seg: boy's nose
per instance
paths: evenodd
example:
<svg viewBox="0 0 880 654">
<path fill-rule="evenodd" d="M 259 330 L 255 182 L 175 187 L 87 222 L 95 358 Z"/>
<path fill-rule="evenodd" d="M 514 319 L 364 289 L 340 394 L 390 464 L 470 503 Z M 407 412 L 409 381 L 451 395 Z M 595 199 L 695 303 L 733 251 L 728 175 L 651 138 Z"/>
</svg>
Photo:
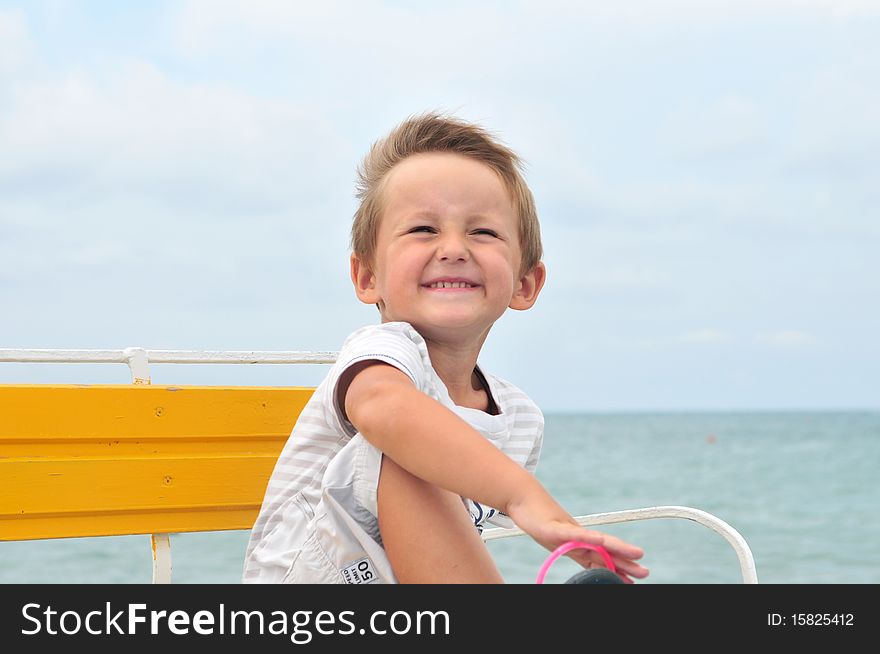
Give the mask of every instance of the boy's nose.
<svg viewBox="0 0 880 654">
<path fill-rule="evenodd" d="M 442 261 L 455 260 L 466 261 L 469 257 L 469 251 L 465 240 L 456 236 L 448 236 L 439 241 L 437 251 L 437 257 Z"/>
</svg>

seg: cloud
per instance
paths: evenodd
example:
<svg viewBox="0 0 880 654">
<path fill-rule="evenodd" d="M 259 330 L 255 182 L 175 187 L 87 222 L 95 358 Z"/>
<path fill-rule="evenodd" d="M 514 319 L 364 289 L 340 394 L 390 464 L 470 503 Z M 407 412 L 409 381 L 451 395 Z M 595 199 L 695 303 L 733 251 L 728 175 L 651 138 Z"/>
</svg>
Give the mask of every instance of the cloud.
<svg viewBox="0 0 880 654">
<path fill-rule="evenodd" d="M 817 343 L 817 339 L 810 333 L 803 331 L 791 329 L 783 329 L 779 330 L 757 333 L 754 338 L 755 342 L 761 345 L 774 348 L 789 349 L 799 349 L 813 346 Z"/>
<path fill-rule="evenodd" d="M 20 12 L 5 10 L 0 10 L 0 78 L 6 75 L 10 75 L 20 70 L 31 60 L 33 46 L 23 17 Z"/>
<path fill-rule="evenodd" d="M 657 271 L 646 266 L 629 265 L 617 263 L 607 267 L 593 266 L 583 272 L 578 281 L 578 287 L 588 291 L 601 292 L 613 292 L 622 291 L 645 290 L 660 288 L 663 284 L 663 278 Z"/>
<path fill-rule="evenodd" d="M 188 50 L 227 48 L 222 36 L 230 29 L 258 33 L 267 38 L 286 39 L 292 36 L 311 40 L 332 38 L 336 43 L 357 47 L 374 44 L 378 33 L 387 33 L 404 45 L 413 45 L 412 55 L 420 59 L 433 34 L 447 36 L 455 30 L 455 49 L 467 53 L 475 45 L 501 41 L 523 27 L 542 28 L 552 26 L 558 32 L 564 32 L 577 22 L 577 28 L 614 24 L 633 29 L 675 29 L 697 22 L 723 23 L 735 18 L 785 11 L 791 14 L 819 14 L 844 18 L 880 14 L 880 7 L 875 0 L 739 0 L 707 3 L 703 0 L 671 0 L 661 3 L 651 0 L 634 0 L 623 3 L 610 3 L 604 0 L 525 0 L 513 6 L 507 2 L 470 3 L 466 2 L 449 2 L 438 5 L 424 4 L 415 9 L 411 3 L 395 3 L 372 0 L 357 2 L 330 0 L 318 3 L 292 3 L 285 0 L 265 0 L 257 3 L 238 0 L 191 0 L 181 6 L 175 17 L 179 45 Z M 487 31 L 486 26 L 494 23 L 495 29 Z M 566 22 L 561 24 L 558 17 L 564 17 Z"/>
<path fill-rule="evenodd" d="M 459 75 L 469 68 L 471 76 L 484 82 L 486 72 L 506 72 L 514 61 L 526 62 L 536 54 L 529 49 L 510 48 L 511 40 L 529 26 L 521 21 L 519 14 L 498 6 L 467 3 L 412 6 L 406 3 L 350 2 L 291 3 L 283 0 L 271 0 L 257 3 L 232 1 L 192 0 L 176 10 L 173 20 L 174 39 L 180 53 L 196 60 L 218 57 L 248 60 L 254 58 L 267 61 L 266 56 L 297 66 L 302 80 L 314 81 L 320 87 L 343 79 L 357 85 L 366 78 L 389 89 L 402 75 L 410 79 L 410 87 L 419 84 L 433 85 Z M 315 70 L 335 69 L 339 77 L 328 79 L 313 77 Z"/>
<path fill-rule="evenodd" d="M 733 335 L 726 331 L 715 329 L 707 328 L 705 329 L 699 329 L 688 331 L 681 335 L 681 341 L 688 344 L 705 345 L 717 345 L 729 343 L 733 341 Z"/>
<path fill-rule="evenodd" d="M 47 77 L 18 82 L 11 91 L 9 101 L 0 107 L 0 142 L 4 145 L 0 164 L 0 190 L 7 209 L 18 199 L 57 209 L 53 215 L 82 206 L 105 207 L 113 203 L 153 207 L 154 220 L 161 223 L 167 211 L 209 214 L 214 219 L 283 215 L 285 221 L 306 221 L 333 196 L 340 199 L 332 205 L 343 208 L 350 198 L 339 192 L 341 186 L 349 190 L 355 156 L 348 142 L 318 109 L 286 100 L 261 98 L 247 91 L 219 83 L 186 83 L 177 81 L 155 66 L 137 59 L 109 65 L 105 72 L 70 70 L 58 78 Z M 126 211 L 115 219 L 125 222 Z"/>
<path fill-rule="evenodd" d="M 855 16 L 877 16 L 880 12 L 880 4 L 875 0 L 769 0 L 752 0 L 755 4 L 776 5 L 787 8 L 811 9 L 829 13 L 837 17 L 849 18 Z"/>
<path fill-rule="evenodd" d="M 56 302 L 70 293 L 114 297 L 133 293 L 160 299 L 166 308 L 192 305 L 192 299 L 212 292 L 224 298 L 226 306 L 258 301 L 269 307 L 283 294 L 288 300 L 317 303 L 311 295 L 331 296 L 323 285 L 301 283 L 307 277 L 323 279 L 345 269 L 348 222 L 353 203 L 354 149 L 319 108 L 283 98 L 267 98 L 224 82 L 183 80 L 148 61 L 123 57 L 106 59 L 94 66 L 28 75 L 5 88 L 0 109 L 0 292 L 9 311 L 20 310 L 48 291 Z M 102 321 L 110 308 L 83 303 L 81 321 Z"/>
<path fill-rule="evenodd" d="M 662 144 L 673 152 L 680 152 L 686 156 L 701 159 L 709 157 L 717 159 L 745 154 L 756 154 L 760 151 L 756 146 L 766 143 L 770 134 L 764 113 L 756 99 L 739 93 L 725 92 L 720 97 L 699 99 L 687 98 L 667 117 L 668 123 L 661 128 L 659 137 Z"/>
<path fill-rule="evenodd" d="M 880 73 L 880 65 L 876 56 L 871 59 L 863 49 L 859 55 L 846 62 L 836 62 L 818 69 L 801 91 L 798 105 L 801 109 L 795 115 L 790 134 L 791 146 L 784 164 L 787 169 L 839 184 L 870 175 L 875 178 L 880 164 L 880 125 L 876 119 L 880 112 L 880 89 L 876 82 Z M 873 45 L 875 55 L 880 54 L 880 48 Z"/>
</svg>

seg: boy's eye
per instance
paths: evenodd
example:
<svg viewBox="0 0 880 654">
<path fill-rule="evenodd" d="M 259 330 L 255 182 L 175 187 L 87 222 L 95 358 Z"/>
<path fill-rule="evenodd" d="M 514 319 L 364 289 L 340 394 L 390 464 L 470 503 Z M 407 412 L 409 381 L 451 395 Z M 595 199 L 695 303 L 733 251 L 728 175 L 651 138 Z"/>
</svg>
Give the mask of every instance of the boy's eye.
<svg viewBox="0 0 880 654">
<path fill-rule="evenodd" d="M 478 229 L 473 231 L 474 234 L 485 234 L 493 237 L 497 237 L 498 235 L 496 232 L 490 229 Z"/>
<path fill-rule="evenodd" d="M 424 226 L 419 226 L 415 227 L 410 230 L 410 233 L 421 232 L 432 232 L 435 230 L 431 227 L 422 225 Z"/>
</svg>

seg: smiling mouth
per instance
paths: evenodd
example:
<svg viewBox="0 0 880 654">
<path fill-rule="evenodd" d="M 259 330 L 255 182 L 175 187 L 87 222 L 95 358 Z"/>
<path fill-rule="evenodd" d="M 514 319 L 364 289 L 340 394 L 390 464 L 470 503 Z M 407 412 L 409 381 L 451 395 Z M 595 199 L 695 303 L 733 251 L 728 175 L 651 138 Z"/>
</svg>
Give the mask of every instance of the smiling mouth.
<svg viewBox="0 0 880 654">
<path fill-rule="evenodd" d="M 477 288 L 478 285 L 465 282 L 444 282 L 436 282 L 424 285 L 424 287 L 434 290 L 439 289 L 470 289 Z"/>
</svg>

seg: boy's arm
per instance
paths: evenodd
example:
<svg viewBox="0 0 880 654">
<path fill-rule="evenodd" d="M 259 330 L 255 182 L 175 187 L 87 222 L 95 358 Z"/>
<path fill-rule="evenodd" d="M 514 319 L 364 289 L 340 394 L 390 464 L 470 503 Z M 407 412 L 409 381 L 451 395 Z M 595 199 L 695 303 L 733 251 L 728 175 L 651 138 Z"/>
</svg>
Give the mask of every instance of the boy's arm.
<svg viewBox="0 0 880 654">
<path fill-rule="evenodd" d="M 500 510 L 510 516 L 517 525 L 543 546 L 551 550 L 569 540 L 579 540 L 605 546 L 624 575 L 644 577 L 648 571 L 633 561 L 643 555 L 641 549 L 614 537 L 580 527 L 531 474 L 494 446 L 454 413 L 417 389 L 404 373 L 390 365 L 373 360 L 353 365 L 341 378 L 338 389 L 348 419 L 362 435 L 406 471 L 429 483 Z M 599 560 L 598 556 L 583 550 L 575 550 L 570 555 L 584 565 Z"/>
</svg>

